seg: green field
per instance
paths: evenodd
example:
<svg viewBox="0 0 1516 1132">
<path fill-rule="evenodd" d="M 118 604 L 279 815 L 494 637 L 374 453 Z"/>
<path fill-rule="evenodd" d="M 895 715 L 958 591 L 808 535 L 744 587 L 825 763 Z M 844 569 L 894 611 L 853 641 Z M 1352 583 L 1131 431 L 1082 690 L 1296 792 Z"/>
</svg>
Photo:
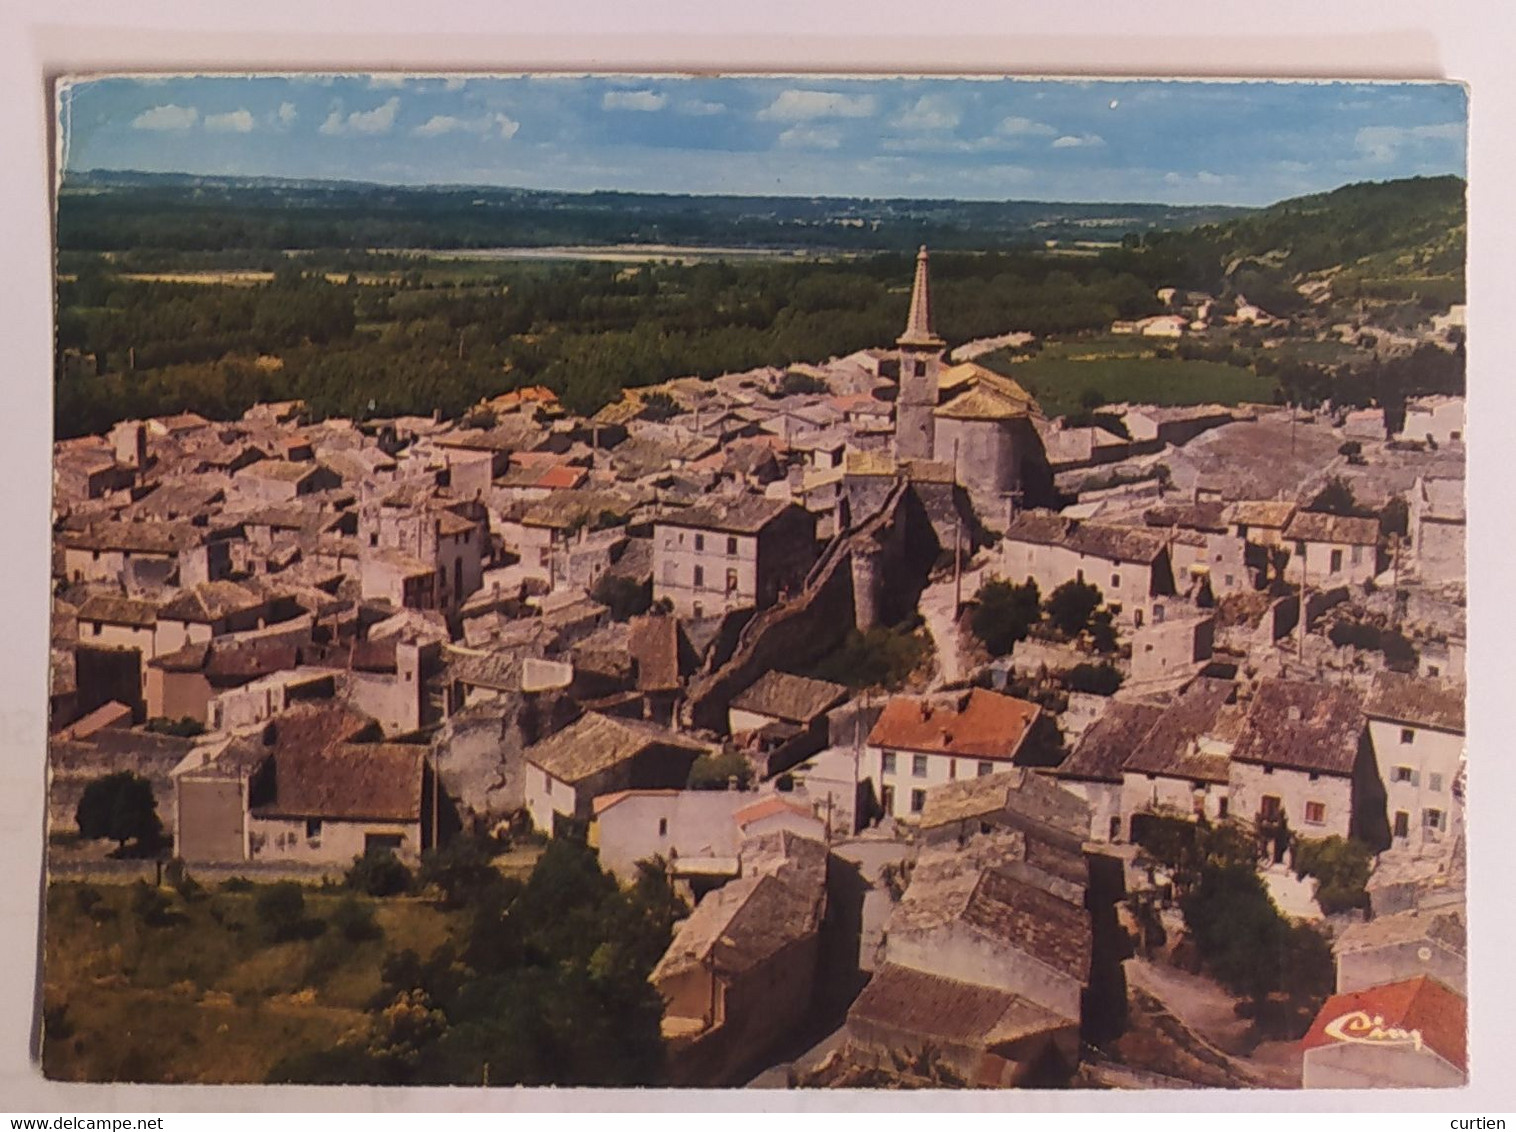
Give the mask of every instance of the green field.
<svg viewBox="0 0 1516 1132">
<path fill-rule="evenodd" d="M 1215 362 L 1153 357 L 1122 358 L 1102 357 L 1083 360 L 1042 356 L 1024 362 L 1008 363 L 992 355 L 982 359 L 988 366 L 1011 376 L 1036 397 L 1044 413 L 1050 418 L 1080 412 L 1082 399 L 1089 390 L 1097 393 L 1107 402 L 1126 402 L 1164 406 L 1178 406 L 1214 403 L 1272 402 L 1276 385 L 1272 379 L 1261 377 L 1250 370 Z"/>
</svg>

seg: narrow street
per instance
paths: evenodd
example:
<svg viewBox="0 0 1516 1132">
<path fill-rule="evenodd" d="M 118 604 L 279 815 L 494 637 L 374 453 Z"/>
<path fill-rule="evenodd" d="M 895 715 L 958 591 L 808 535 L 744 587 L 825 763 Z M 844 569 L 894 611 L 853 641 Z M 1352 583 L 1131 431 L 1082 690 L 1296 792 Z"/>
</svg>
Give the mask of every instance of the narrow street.
<svg viewBox="0 0 1516 1132">
<path fill-rule="evenodd" d="M 933 642 L 937 667 L 928 691 L 935 691 L 964 679 L 968 675 L 959 640 L 959 628 L 955 615 L 955 586 L 950 573 L 945 579 L 928 585 L 921 595 L 918 608 Z M 986 569 L 981 566 L 963 573 L 959 592 L 966 599 L 976 593 Z"/>
</svg>

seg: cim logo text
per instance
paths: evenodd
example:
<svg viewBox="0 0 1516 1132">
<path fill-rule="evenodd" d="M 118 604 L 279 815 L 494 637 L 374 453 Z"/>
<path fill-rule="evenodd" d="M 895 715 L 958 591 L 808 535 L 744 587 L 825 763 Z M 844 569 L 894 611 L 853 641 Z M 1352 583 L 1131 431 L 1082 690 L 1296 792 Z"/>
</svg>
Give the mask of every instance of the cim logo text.
<svg viewBox="0 0 1516 1132">
<path fill-rule="evenodd" d="M 1327 1024 L 1324 1030 L 1326 1036 L 1344 1043 L 1379 1045 L 1410 1045 L 1418 1051 L 1422 1048 L 1422 1033 L 1416 1029 L 1409 1030 L 1386 1026 L 1382 1016 L 1370 1014 L 1364 1011 L 1355 1011 L 1340 1016 Z"/>
</svg>

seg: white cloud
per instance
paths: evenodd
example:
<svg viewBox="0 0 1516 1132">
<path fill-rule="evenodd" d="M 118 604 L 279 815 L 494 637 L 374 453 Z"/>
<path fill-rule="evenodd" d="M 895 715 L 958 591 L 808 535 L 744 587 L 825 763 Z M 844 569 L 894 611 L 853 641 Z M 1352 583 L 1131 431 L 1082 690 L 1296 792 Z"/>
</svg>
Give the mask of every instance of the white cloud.
<svg viewBox="0 0 1516 1132">
<path fill-rule="evenodd" d="M 1402 149 L 1419 148 L 1429 143 L 1453 141 L 1461 143 L 1465 135 L 1463 122 L 1409 127 L 1387 126 L 1368 126 L 1360 128 L 1355 136 L 1355 148 L 1364 158 L 1375 163 L 1387 163 L 1395 159 Z"/>
<path fill-rule="evenodd" d="M 370 76 L 368 85 L 370 89 L 403 88 L 410 79 L 405 75 L 389 73 L 377 73 Z"/>
<path fill-rule="evenodd" d="M 1184 179 L 1182 175 L 1174 171 L 1170 171 L 1164 174 L 1163 180 L 1165 184 L 1172 185 L 1179 185 L 1183 183 Z"/>
<path fill-rule="evenodd" d="M 778 145 L 788 148 L 823 149 L 837 149 L 841 143 L 841 133 L 835 127 L 795 125 L 779 134 Z"/>
<path fill-rule="evenodd" d="M 772 104 L 758 113 L 759 120 L 800 121 L 831 117 L 859 118 L 872 116 L 875 112 L 875 101 L 872 95 L 850 95 L 834 92 L 790 89 L 783 91 Z"/>
<path fill-rule="evenodd" d="M 961 114 L 948 98 L 938 95 L 924 95 L 895 119 L 894 124 L 900 128 L 910 130 L 950 130 L 956 127 L 961 119 Z"/>
<path fill-rule="evenodd" d="M 183 107 L 173 104 L 167 104 L 154 107 L 139 114 L 131 123 L 132 128 L 159 131 L 188 130 L 199 120 L 198 110 L 193 107 Z"/>
<path fill-rule="evenodd" d="M 463 90 L 466 86 L 469 80 L 467 78 L 455 77 L 444 80 L 443 89 L 448 92 L 455 92 Z"/>
<path fill-rule="evenodd" d="M 354 133 L 359 134 L 386 134 L 393 128 L 400 104 L 399 96 L 394 96 L 376 108 L 366 111 L 355 111 L 343 117 L 340 108 L 332 111 L 319 129 L 320 133 L 331 136 Z"/>
<path fill-rule="evenodd" d="M 463 133 L 483 136 L 495 133 L 500 137 L 507 140 L 515 135 L 521 124 L 504 114 L 493 114 L 478 118 L 465 119 L 450 115 L 434 115 L 424 123 L 410 130 L 413 135 L 423 137 L 434 137 L 457 133 Z"/>
<path fill-rule="evenodd" d="M 706 101 L 696 99 L 679 103 L 675 108 L 678 113 L 690 116 L 709 116 L 723 114 L 728 110 L 723 103 Z"/>
<path fill-rule="evenodd" d="M 1030 118 L 1017 116 L 1011 116 L 1002 120 L 997 127 L 997 132 L 1009 136 L 1054 136 L 1058 134 L 1058 130 L 1050 125 Z"/>
<path fill-rule="evenodd" d="M 204 117 L 203 126 L 207 131 L 214 132 L 248 133 L 254 129 L 254 120 L 252 114 L 245 107 L 237 110 L 218 114 L 209 114 Z"/>
<path fill-rule="evenodd" d="M 607 91 L 602 98 L 602 108 L 606 110 L 621 110 L 651 112 L 663 109 L 667 103 L 667 96 L 650 90 L 636 91 Z"/>
<path fill-rule="evenodd" d="M 298 117 L 298 112 L 293 102 L 285 101 L 280 104 L 276 114 L 278 122 L 285 127 L 291 126 Z"/>
<path fill-rule="evenodd" d="M 1209 185 L 1216 185 L 1224 183 L 1227 179 L 1223 176 L 1205 170 L 1201 170 L 1196 174 L 1196 178 L 1199 183 Z"/>
<path fill-rule="evenodd" d="M 1080 135 L 1064 135 L 1057 138 L 1051 143 L 1051 148 L 1081 148 L 1102 146 L 1106 143 L 1099 135 L 1091 134 L 1084 134 Z"/>
</svg>

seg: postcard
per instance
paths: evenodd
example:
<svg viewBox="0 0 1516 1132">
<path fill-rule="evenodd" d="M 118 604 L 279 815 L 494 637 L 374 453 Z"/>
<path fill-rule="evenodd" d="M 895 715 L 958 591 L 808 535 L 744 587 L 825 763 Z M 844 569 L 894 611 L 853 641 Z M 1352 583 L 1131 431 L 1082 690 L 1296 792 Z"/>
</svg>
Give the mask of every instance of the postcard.
<svg viewBox="0 0 1516 1132">
<path fill-rule="evenodd" d="M 1466 1085 L 1465 88 L 1455 83 L 864 76 L 374 74 L 84 75 L 58 83 L 52 573 L 42 1071 L 54 1081 L 835 1089 L 1383 1089 Z"/>
</svg>

